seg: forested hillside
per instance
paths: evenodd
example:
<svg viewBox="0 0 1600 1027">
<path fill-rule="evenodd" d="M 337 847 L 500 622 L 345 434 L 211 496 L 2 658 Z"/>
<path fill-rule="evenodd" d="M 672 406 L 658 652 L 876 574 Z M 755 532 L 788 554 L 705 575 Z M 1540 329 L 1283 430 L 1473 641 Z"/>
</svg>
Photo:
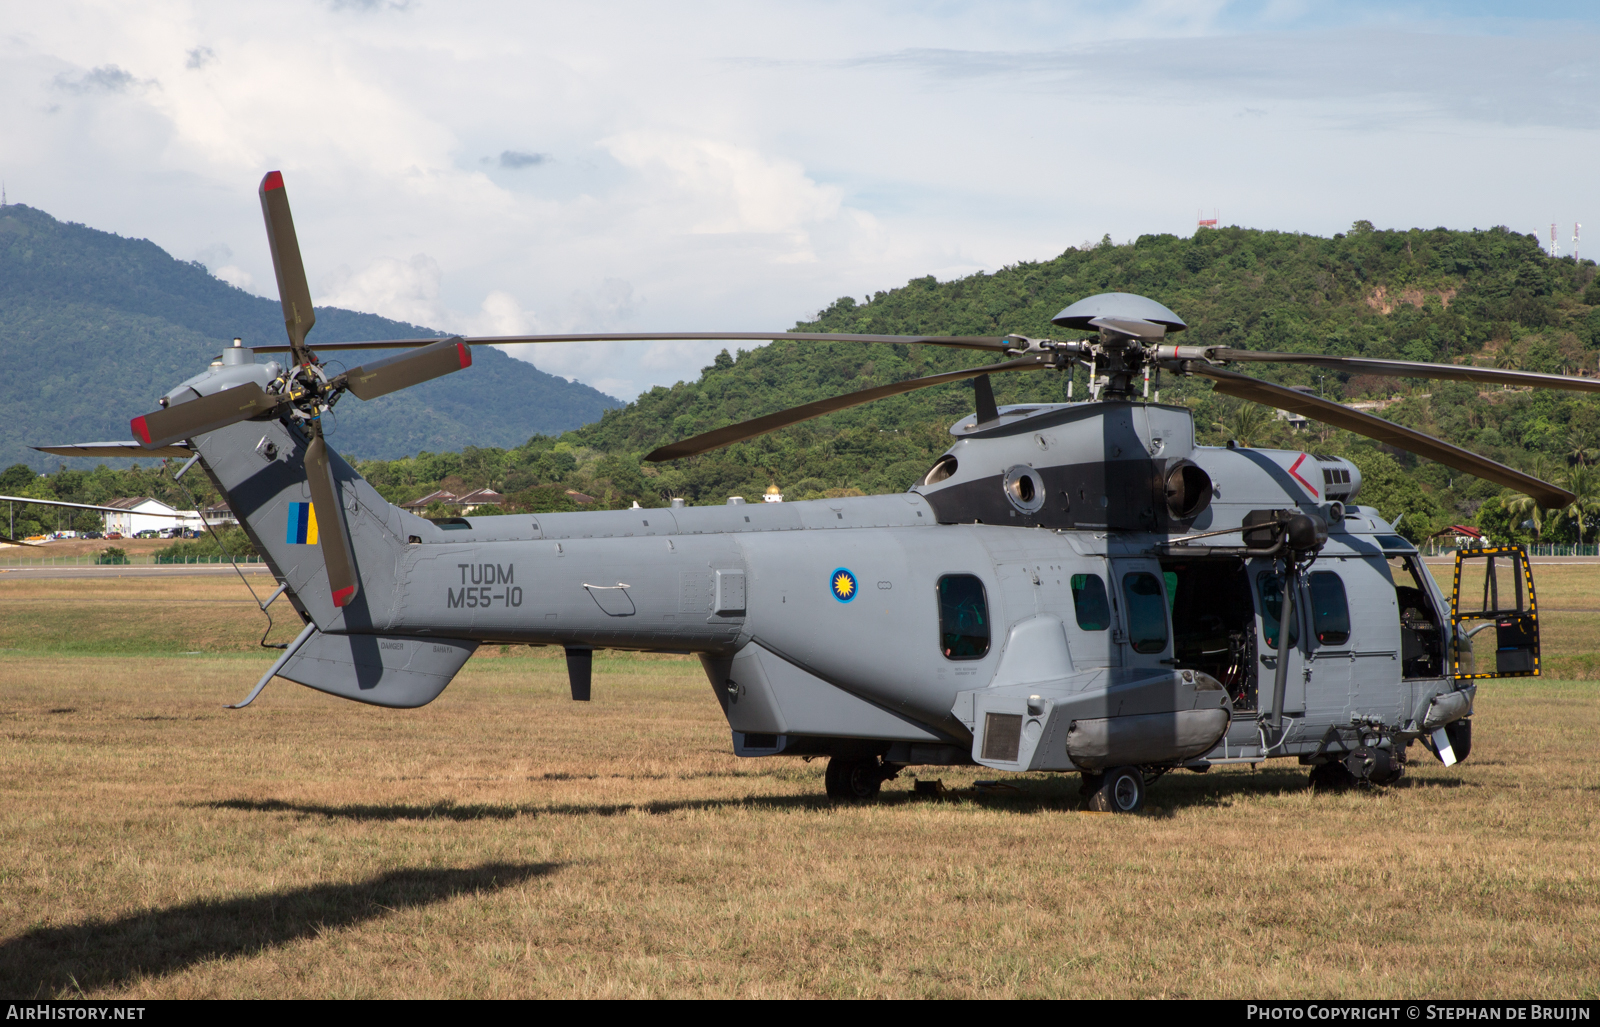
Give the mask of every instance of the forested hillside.
<svg viewBox="0 0 1600 1027">
<path fill-rule="evenodd" d="M 21 204 L 0 208 L 0 349 L 7 361 L 0 379 L 0 465 L 21 461 L 41 470 L 59 461 L 27 449 L 30 444 L 127 439 L 129 418 L 150 408 L 160 393 L 198 372 L 235 335 L 251 343 L 284 342 L 280 304 L 225 284 L 199 264 L 177 261 L 154 244 L 55 220 L 48 214 Z M 553 376 L 495 350 L 479 348 L 473 374 L 448 377 L 365 404 L 351 400 L 338 408 L 335 441 L 342 451 L 370 457 L 398 457 L 426 449 L 458 449 L 471 443 L 514 446 L 537 432 L 556 433 L 584 424 L 619 402 L 591 388 Z M 438 332 L 368 314 L 319 308 L 312 342 L 426 337 Z"/>
<path fill-rule="evenodd" d="M 883 333 L 1077 335 L 1049 324 L 1049 318 L 1074 300 L 1105 291 L 1134 291 L 1162 301 L 1189 322 L 1183 341 L 1249 348 L 1481 363 L 1549 372 L 1595 374 L 1600 338 L 1600 291 L 1593 262 L 1548 258 L 1532 237 L 1501 229 L 1380 231 L 1362 222 L 1331 238 L 1233 228 L 1068 250 L 1054 259 L 943 283 L 927 277 L 861 300 L 843 297 L 795 330 Z M 779 485 L 790 499 L 906 489 L 949 443 L 948 426 L 972 409 L 971 385 L 944 386 L 850 410 L 699 457 L 662 466 L 641 464 L 641 455 L 664 442 L 830 395 L 981 362 L 983 354 L 929 347 L 781 342 L 720 357 L 694 381 L 654 390 L 574 432 L 536 437 L 512 449 L 478 448 L 360 464 L 364 473 L 392 499 L 411 499 L 438 487 L 491 485 L 536 510 L 571 506 L 565 489 L 583 491 L 609 505 L 657 505 L 671 494 L 709 503 Z M 1567 485 L 1587 503 L 1564 518 L 1526 507 L 1508 513 L 1499 488 L 1330 429 L 1293 430 L 1266 410 L 1214 396 L 1206 383 L 1165 378 L 1161 399 L 1192 406 L 1202 441 L 1291 446 L 1349 455 L 1362 466 L 1367 483 L 1359 501 L 1404 519 L 1404 533 L 1418 538 L 1448 524 L 1480 520 L 1500 536 L 1532 536 L 1515 525 L 1533 519 L 1546 540 L 1573 539 L 1580 513 L 1589 539 L 1600 516 L 1600 489 L 1588 469 L 1600 455 L 1600 403 L 1575 395 L 1381 379 L 1261 365 L 1253 373 L 1285 383 L 1311 386 L 1330 399 L 1393 400 L 1380 414 Z M 1064 400 L 1067 383 L 1058 375 L 1033 371 L 996 380 L 999 402 Z"/>
</svg>

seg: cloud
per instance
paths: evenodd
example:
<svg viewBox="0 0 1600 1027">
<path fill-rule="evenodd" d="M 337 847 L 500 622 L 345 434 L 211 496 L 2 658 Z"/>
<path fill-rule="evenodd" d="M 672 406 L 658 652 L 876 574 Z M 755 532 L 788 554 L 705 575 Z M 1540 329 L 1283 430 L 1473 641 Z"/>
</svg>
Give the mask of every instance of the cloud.
<svg viewBox="0 0 1600 1027">
<path fill-rule="evenodd" d="M 170 0 L 154 5 L 23 4 L 0 40 L 0 159 L 11 194 L 56 215 L 199 257 L 221 279 L 275 295 L 255 190 L 265 170 L 283 170 L 318 300 L 460 332 L 782 330 L 841 295 L 863 295 L 932 273 L 942 279 L 1055 256 L 1076 240 L 1193 231 L 1196 208 L 1220 209 L 1225 222 L 1330 235 L 1362 217 L 1384 226 L 1600 223 L 1588 170 L 1600 155 L 1600 35 L 1581 7 L 1571 24 L 1460 19 L 1449 5 L 1319 5 L 1288 1 L 1167 0 L 841 5 L 820 0 L 750 7 L 719 0 L 683 9 L 629 0 L 606 6 L 290 1 L 282 8 Z M 622 396 L 696 375 L 722 344 L 687 342 L 517 347 L 543 367 Z"/>
<path fill-rule="evenodd" d="M 815 260 L 808 228 L 838 215 L 843 201 L 841 189 L 816 184 L 797 161 L 770 156 L 728 141 L 656 132 L 633 132 L 606 139 L 602 143 L 622 165 L 642 173 L 660 189 L 666 191 L 678 212 L 689 212 L 693 234 L 757 233 L 783 236 L 787 243 L 775 257 L 783 262 Z"/>
<path fill-rule="evenodd" d="M 498 165 L 503 168 L 518 170 L 530 167 L 537 167 L 545 164 L 551 159 L 549 154 L 505 150 L 498 156 Z M 488 162 L 490 158 L 484 158 L 484 163 Z"/>
<path fill-rule="evenodd" d="M 95 68 L 75 78 L 65 72 L 57 75 L 54 81 L 57 88 L 69 93 L 80 95 L 99 93 L 122 93 L 158 85 L 154 80 L 141 80 L 115 64 L 107 64 Z"/>
<path fill-rule="evenodd" d="M 328 9 L 335 12 L 351 11 L 366 13 L 389 10 L 403 12 L 411 8 L 411 0 L 324 0 Z"/>
<path fill-rule="evenodd" d="M 451 320 L 441 301 L 442 267 L 428 254 L 420 253 L 404 261 L 393 258 L 378 258 L 357 272 L 341 267 L 314 301 L 317 306 L 333 306 L 375 314 L 425 327 L 441 327 Z"/>
<path fill-rule="evenodd" d="M 213 276 L 246 292 L 255 292 L 253 275 L 235 265 L 230 264 L 211 269 Z"/>
</svg>

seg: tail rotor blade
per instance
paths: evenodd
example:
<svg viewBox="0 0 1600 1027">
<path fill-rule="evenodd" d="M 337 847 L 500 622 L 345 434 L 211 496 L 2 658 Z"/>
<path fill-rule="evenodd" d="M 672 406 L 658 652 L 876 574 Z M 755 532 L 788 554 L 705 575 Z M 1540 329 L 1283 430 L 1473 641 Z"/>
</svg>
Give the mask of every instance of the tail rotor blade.
<svg viewBox="0 0 1600 1027">
<path fill-rule="evenodd" d="M 472 366 L 471 349 L 459 339 L 447 339 L 421 349 L 372 362 L 347 372 L 345 377 L 348 390 L 362 400 L 369 400 Z"/>
<path fill-rule="evenodd" d="M 324 440 L 319 427 L 306 451 L 305 464 L 322 553 L 335 607 L 345 607 L 354 599 L 358 591 L 359 581 L 352 559 L 348 530 Z"/>
<path fill-rule="evenodd" d="M 297 365 L 306 362 L 305 339 L 315 322 L 309 289 L 282 176 L 279 171 L 271 171 L 263 179 L 259 191 L 286 327 Z"/>
<path fill-rule="evenodd" d="M 242 385 L 134 418 L 129 424 L 144 450 L 155 449 L 274 411 L 279 403 L 278 398 L 267 394 L 259 385 L 249 382 Z"/>
</svg>

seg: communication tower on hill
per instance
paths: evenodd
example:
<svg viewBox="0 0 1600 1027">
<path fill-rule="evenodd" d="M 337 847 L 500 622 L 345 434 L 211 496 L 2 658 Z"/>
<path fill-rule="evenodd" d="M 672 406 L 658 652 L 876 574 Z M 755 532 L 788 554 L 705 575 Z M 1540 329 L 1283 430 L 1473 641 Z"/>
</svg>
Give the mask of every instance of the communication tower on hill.
<svg viewBox="0 0 1600 1027">
<path fill-rule="evenodd" d="M 1572 238 L 1572 254 L 1576 263 L 1579 257 L 1579 243 L 1581 224 L 1574 222 Z"/>
<path fill-rule="evenodd" d="M 1219 213 L 1217 209 L 1214 209 L 1212 218 L 1208 219 L 1204 218 L 1203 213 L 1203 208 L 1197 212 L 1197 228 L 1217 228 L 1219 223 Z"/>
</svg>

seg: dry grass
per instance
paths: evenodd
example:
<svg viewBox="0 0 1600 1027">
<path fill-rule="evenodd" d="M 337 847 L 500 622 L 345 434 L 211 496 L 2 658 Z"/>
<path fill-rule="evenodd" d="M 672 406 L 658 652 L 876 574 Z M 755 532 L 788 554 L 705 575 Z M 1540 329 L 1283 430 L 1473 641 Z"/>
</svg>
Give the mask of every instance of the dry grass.
<svg viewBox="0 0 1600 1027">
<path fill-rule="evenodd" d="M 601 658 L 591 705 L 568 702 L 559 663 L 521 650 L 474 659 L 441 700 L 417 712 L 365 708 L 277 681 L 249 711 L 227 711 L 269 660 L 246 653 L 97 655 L 97 624 L 126 640 L 121 615 L 88 617 L 122 597 L 175 612 L 170 646 L 253 644 L 260 618 L 250 606 L 196 605 L 213 583 L 194 577 L 118 591 L 94 581 L 0 585 L 6 652 L 0 654 L 0 993 L 156 996 L 1150 996 L 1600 996 L 1599 685 L 1545 680 L 1488 683 L 1482 690 L 1472 759 L 1447 771 L 1421 753 L 1401 787 L 1314 798 L 1294 764 L 1166 777 L 1153 788 L 1148 816 L 1077 814 L 1074 778 L 1018 777 L 1014 796 L 978 795 L 973 770 L 940 771 L 949 796 L 919 800 L 902 779 L 875 806 L 835 807 L 822 800 L 821 762 L 733 759 L 725 723 L 695 662 Z M 78 656 L 44 652 L 13 621 L 77 617 Z"/>
</svg>

